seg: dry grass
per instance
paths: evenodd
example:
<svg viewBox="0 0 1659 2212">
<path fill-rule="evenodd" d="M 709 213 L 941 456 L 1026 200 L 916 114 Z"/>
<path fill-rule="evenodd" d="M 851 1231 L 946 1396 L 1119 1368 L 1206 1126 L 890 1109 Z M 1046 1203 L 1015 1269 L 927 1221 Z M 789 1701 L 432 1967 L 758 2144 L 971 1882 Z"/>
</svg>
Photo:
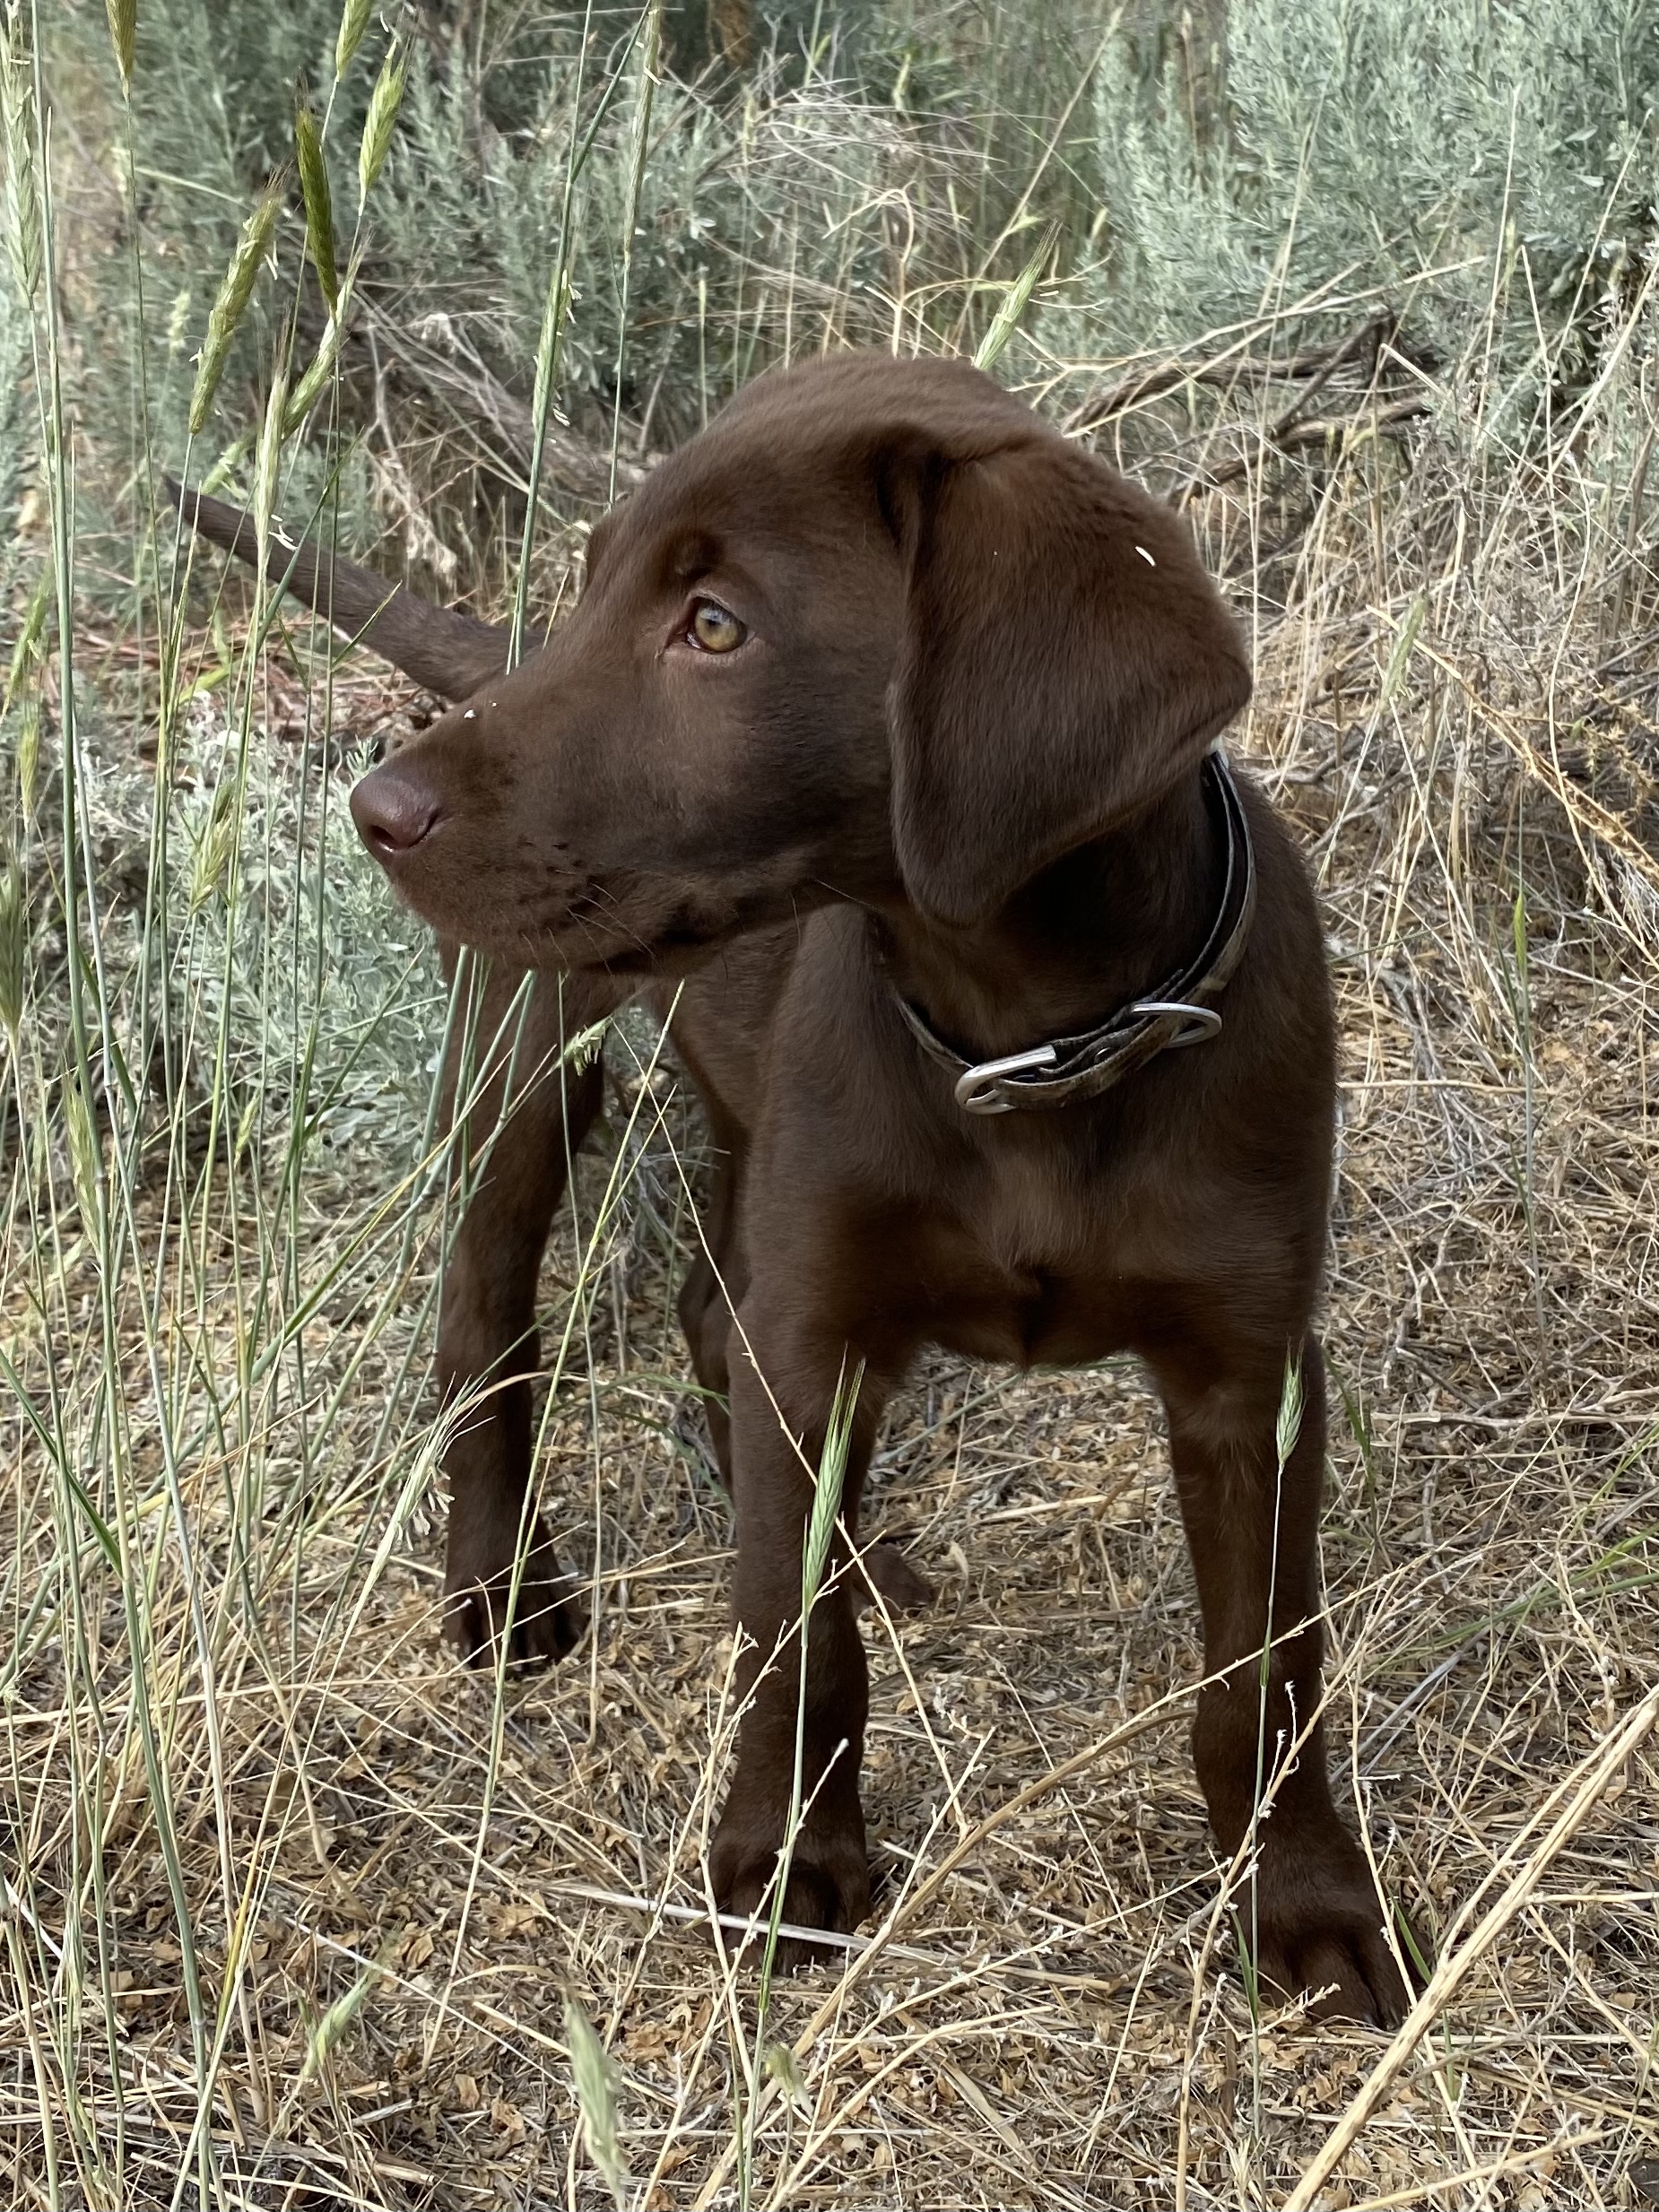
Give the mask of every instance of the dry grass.
<svg viewBox="0 0 1659 2212">
<path fill-rule="evenodd" d="M 544 1280 L 554 1372 L 537 1463 L 549 1514 L 591 1581 L 592 1635 L 557 1674 L 499 1685 L 462 1674 L 439 1639 L 435 1410 L 423 1378 L 441 1197 L 396 1189 L 414 1149 L 309 1158 L 271 1302 L 287 1332 L 283 1359 L 249 1368 L 251 1276 L 281 1211 L 260 1173 L 152 1175 L 112 1309 L 62 1175 L 33 1214 L 15 1196 L 4 1288 L 8 1353 L 48 1430 L 9 1414 L 13 1644 L 0 1717 L 10 1819 L 0 2150 L 18 2204 L 473 2207 L 606 2201 L 578 2117 L 564 2006 L 575 1998 L 612 2053 L 629 2204 L 1090 2205 L 1282 2203 L 1370 2083 L 1381 2087 L 1316 2201 L 1325 2206 L 1611 2206 L 1653 2201 L 1659 1833 L 1654 1748 L 1659 1322 L 1653 1264 L 1655 888 L 1653 590 L 1627 530 L 1630 466 L 1608 459 L 1601 508 L 1588 478 L 1482 477 L 1447 431 L 1368 438 L 1368 362 L 1319 395 L 1339 429 L 1312 458 L 1264 466 L 1263 428 L 1288 429 L 1295 380 L 1240 382 L 1216 419 L 1253 431 L 1192 435 L 1192 379 L 1152 396 L 1111 378 L 1149 473 L 1193 486 L 1190 511 L 1255 630 L 1262 685 L 1240 745 L 1297 824 L 1323 886 L 1342 1009 L 1344 1118 L 1326 1339 L 1342 1389 L 1326 1528 L 1333 1757 L 1391 1889 L 1462 1967 L 1410 2044 L 1249 2008 L 1216 1913 L 1217 1874 L 1184 1742 L 1199 1628 L 1156 1406 L 1130 1367 L 1020 1378 L 935 1358 L 899 1401 L 872 1479 L 872 1520 L 907 1537 L 941 1595 L 925 1618 L 870 1626 L 874 1703 L 865 1796 L 882 1896 L 847 1963 L 779 1988 L 764 2039 L 795 2052 L 752 2077 L 755 1991 L 707 1941 L 700 1854 L 727 1753 L 727 1514 L 707 1474 L 672 1312 L 700 1141 L 680 1079 L 635 1022 L 618 1032 L 607 1140 L 581 1166 Z M 129 1409 L 103 1539 L 68 1486 L 100 1391 Z M 161 1431 L 196 1438 L 169 1478 Z M 397 706 L 364 682 L 359 720 Z M 1073 405 L 1090 379 L 1055 367 Z"/>
</svg>

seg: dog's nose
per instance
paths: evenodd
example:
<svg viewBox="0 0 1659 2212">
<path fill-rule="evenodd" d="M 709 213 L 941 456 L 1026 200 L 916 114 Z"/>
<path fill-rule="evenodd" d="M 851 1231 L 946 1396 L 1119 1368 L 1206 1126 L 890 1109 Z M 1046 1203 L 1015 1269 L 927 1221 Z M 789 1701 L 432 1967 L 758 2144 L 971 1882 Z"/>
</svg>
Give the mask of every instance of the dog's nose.
<svg viewBox="0 0 1659 2212">
<path fill-rule="evenodd" d="M 350 802 L 352 814 L 362 839 L 378 859 L 385 862 L 404 854 L 421 843 L 435 824 L 440 810 L 436 800 L 403 763 L 395 761 L 373 770 L 352 788 Z"/>
</svg>

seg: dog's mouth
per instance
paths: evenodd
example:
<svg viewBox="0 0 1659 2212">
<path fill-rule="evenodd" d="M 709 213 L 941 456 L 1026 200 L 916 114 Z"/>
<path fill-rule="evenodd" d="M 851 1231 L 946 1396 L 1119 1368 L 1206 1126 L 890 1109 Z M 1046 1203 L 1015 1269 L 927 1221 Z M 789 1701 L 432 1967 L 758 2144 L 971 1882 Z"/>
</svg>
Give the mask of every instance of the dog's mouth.
<svg viewBox="0 0 1659 2212">
<path fill-rule="evenodd" d="M 742 914 L 721 901 L 721 911 L 675 912 L 670 916 L 638 907 L 604 887 L 595 887 L 553 906 L 525 916 L 469 902 L 434 898 L 426 885 L 418 896 L 401 870 L 387 870 L 398 900 L 441 933 L 491 959 L 609 979 L 676 980 L 747 927 Z"/>
<path fill-rule="evenodd" d="M 569 966 L 589 972 L 644 977 L 678 976 L 727 939 L 724 935 L 712 937 L 690 932 L 676 932 L 661 938 L 647 947 L 626 947 L 595 959 L 570 959 Z"/>
<path fill-rule="evenodd" d="M 799 881 L 798 855 L 775 855 L 735 880 L 734 872 L 586 861 L 564 845 L 533 853 L 507 840 L 488 863 L 478 855 L 479 836 L 466 815 L 441 808 L 413 781 L 381 769 L 353 790 L 352 809 L 364 843 L 384 870 L 398 900 L 442 935 L 491 957 L 611 978 L 676 980 L 734 938 L 816 903 Z"/>
<path fill-rule="evenodd" d="M 570 901 L 559 914 L 538 917 L 539 925 L 515 936 L 514 952 L 531 965 L 561 967 L 575 972 L 613 979 L 675 981 L 688 975 L 739 937 L 774 924 L 819 902 L 757 884 L 745 890 L 723 885 L 682 891 L 681 898 L 636 896 L 633 888 L 605 885 Z"/>
</svg>

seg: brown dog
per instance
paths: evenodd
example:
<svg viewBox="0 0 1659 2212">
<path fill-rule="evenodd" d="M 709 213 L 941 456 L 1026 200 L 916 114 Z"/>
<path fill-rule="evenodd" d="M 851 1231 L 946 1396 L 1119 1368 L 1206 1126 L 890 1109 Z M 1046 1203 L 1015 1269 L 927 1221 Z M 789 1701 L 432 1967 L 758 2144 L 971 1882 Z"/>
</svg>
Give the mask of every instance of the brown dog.
<svg viewBox="0 0 1659 2212">
<path fill-rule="evenodd" d="M 701 1259 L 680 1301 L 699 1381 L 730 1407 L 712 1423 L 735 1505 L 747 1717 L 711 1863 L 720 1904 L 750 1913 L 771 1879 L 787 1816 L 795 1736 L 802 1538 L 838 1378 L 863 1363 L 844 1498 L 848 1531 L 883 1404 L 924 1345 L 1028 1366 L 1138 1353 L 1161 1392 L 1203 1615 L 1208 1672 L 1194 1731 L 1196 1766 L 1220 1847 L 1236 1852 L 1269 1788 L 1246 1912 L 1264 1978 L 1285 1991 L 1326 1990 L 1325 2010 L 1393 2019 L 1404 1996 L 1369 1866 L 1332 1805 L 1322 1740 L 1317 1521 L 1325 1450 L 1323 1366 L 1311 1326 L 1325 1238 L 1333 1106 L 1333 1025 L 1318 919 L 1301 863 L 1266 801 L 1210 755 L 1251 689 L 1245 650 L 1179 520 L 967 366 L 856 355 L 763 377 L 594 531 L 581 603 L 540 652 L 506 675 L 502 637 L 396 594 L 362 571 L 276 551 L 272 574 L 463 705 L 358 785 L 352 811 L 399 893 L 447 938 L 539 975 L 526 1064 L 653 978 L 684 977 L 672 1036 L 706 1103 L 721 1164 Z M 447 1388 L 533 1368 L 535 1269 L 565 1167 L 598 1105 L 597 1070 L 531 1095 L 508 1124 L 450 1270 L 439 1345 Z M 455 1446 L 448 1586 L 473 1652 L 557 1653 L 574 1626 L 545 1531 L 535 1522 L 514 1620 L 505 1615 L 528 1476 L 528 1384 L 514 1379 Z M 840 1576 L 811 1618 L 803 1720 L 808 1816 L 787 1879 L 786 1919 L 847 1930 L 869 1905 L 858 1776 L 868 1687 L 852 1591 Z M 1288 1361 L 1300 1361 L 1302 1418 L 1282 1469 L 1274 1438 Z M 242 551 L 236 516 L 185 499 L 199 527 Z"/>
</svg>

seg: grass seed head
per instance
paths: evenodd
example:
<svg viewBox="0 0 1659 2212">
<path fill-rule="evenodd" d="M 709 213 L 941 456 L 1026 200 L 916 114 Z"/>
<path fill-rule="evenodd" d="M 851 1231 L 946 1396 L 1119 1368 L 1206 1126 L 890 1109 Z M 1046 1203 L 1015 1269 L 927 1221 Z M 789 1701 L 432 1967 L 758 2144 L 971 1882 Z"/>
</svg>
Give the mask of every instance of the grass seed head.
<svg viewBox="0 0 1659 2212">
<path fill-rule="evenodd" d="M 316 355 L 287 397 L 282 426 L 284 438 L 298 429 L 328 383 L 338 357 L 342 335 L 338 312 L 330 317 Z"/>
<path fill-rule="evenodd" d="M 19 690 L 33 686 L 44 655 L 44 630 L 51 588 L 49 574 L 43 567 L 13 646 L 4 691 L 0 696 L 0 718 L 9 713 Z"/>
<path fill-rule="evenodd" d="M 254 514 L 262 568 L 274 510 L 278 473 L 288 414 L 288 379 L 285 372 L 279 371 L 272 384 L 256 461 L 254 497 Z"/>
<path fill-rule="evenodd" d="M 14 857 L 8 854 L 0 872 L 0 1023 L 15 1052 L 22 1018 L 28 934 L 28 913 L 22 877 Z"/>
<path fill-rule="evenodd" d="M 365 33 L 371 11 L 371 0 L 345 0 L 337 35 L 335 52 L 335 76 L 337 81 L 346 74 Z"/>
<path fill-rule="evenodd" d="M 317 122 L 309 108 L 302 104 L 297 109 L 295 122 L 296 156 L 306 215 L 308 244 L 318 281 L 332 313 L 338 311 L 339 287 L 335 256 L 332 200 L 326 163 Z"/>
<path fill-rule="evenodd" d="M 122 81 L 123 91 L 129 96 L 135 63 L 136 21 L 136 0 L 106 0 L 106 9 L 113 49 Z"/>
<path fill-rule="evenodd" d="M 39 287 L 43 263 L 39 206 L 36 187 L 34 125 L 32 89 L 19 23 L 16 19 L 0 30 L 0 125 L 4 134 L 6 169 L 4 213 L 7 253 L 19 292 L 25 304 L 32 300 Z"/>
<path fill-rule="evenodd" d="M 282 178 L 274 178 L 245 223 L 212 308 L 190 404 L 189 425 L 192 435 L 198 435 L 205 426 L 231 343 L 249 302 L 259 268 L 270 247 L 281 204 Z"/>
<path fill-rule="evenodd" d="M 1300 1350 L 1287 1355 L 1280 1403 L 1276 1418 L 1275 1444 L 1278 1467 L 1282 1473 L 1294 1453 L 1301 1430 L 1305 1401 Z"/>
<path fill-rule="evenodd" d="M 231 862 L 240 837 L 240 824 L 233 796 L 233 780 L 229 777 L 219 786 L 206 826 L 195 846 L 190 881 L 188 910 L 192 917 L 201 912 L 221 889 L 228 879 Z"/>
<path fill-rule="evenodd" d="M 591 2156 L 604 2179 L 620 2210 L 626 2203 L 630 2176 L 621 2151 L 616 2108 L 616 2077 L 612 2062 L 578 2001 L 567 1994 L 563 2008 L 565 2035 L 570 2054 L 575 2089 Z"/>
<path fill-rule="evenodd" d="M 309 2031 L 300 2077 L 301 2083 L 315 2078 L 326 2064 L 331 2053 L 340 2045 L 367 2001 L 382 1973 L 378 1964 L 369 1966 L 342 1997 L 328 2008 Z"/>
<path fill-rule="evenodd" d="M 33 818 L 39 781 L 41 705 L 38 688 L 31 684 L 24 692 L 19 704 L 14 756 L 20 806 L 26 820 Z"/>
<path fill-rule="evenodd" d="M 404 87 L 405 67 L 402 55 L 395 48 L 387 56 L 376 83 L 364 125 L 359 156 L 360 192 L 366 200 L 387 159 Z"/>
<path fill-rule="evenodd" d="M 806 2110 L 808 2103 L 805 2082 L 794 2050 L 786 2043 L 773 2043 L 766 2049 L 764 2061 L 767 2074 L 777 2083 L 786 2100 L 798 2110 Z"/>
<path fill-rule="evenodd" d="M 95 1236 L 100 1217 L 99 1188 L 101 1167 L 101 1149 L 91 1108 L 83 1084 L 73 1072 L 68 1072 L 65 1083 L 65 1105 L 72 1177 L 83 1229 L 89 1236 Z"/>
<path fill-rule="evenodd" d="M 1062 225 L 1053 221 L 1045 227 L 1038 244 L 1012 283 L 1009 286 L 993 320 L 974 355 L 975 366 L 988 370 L 1005 349 L 1029 304 L 1045 266 L 1049 263 L 1060 237 Z"/>
</svg>

